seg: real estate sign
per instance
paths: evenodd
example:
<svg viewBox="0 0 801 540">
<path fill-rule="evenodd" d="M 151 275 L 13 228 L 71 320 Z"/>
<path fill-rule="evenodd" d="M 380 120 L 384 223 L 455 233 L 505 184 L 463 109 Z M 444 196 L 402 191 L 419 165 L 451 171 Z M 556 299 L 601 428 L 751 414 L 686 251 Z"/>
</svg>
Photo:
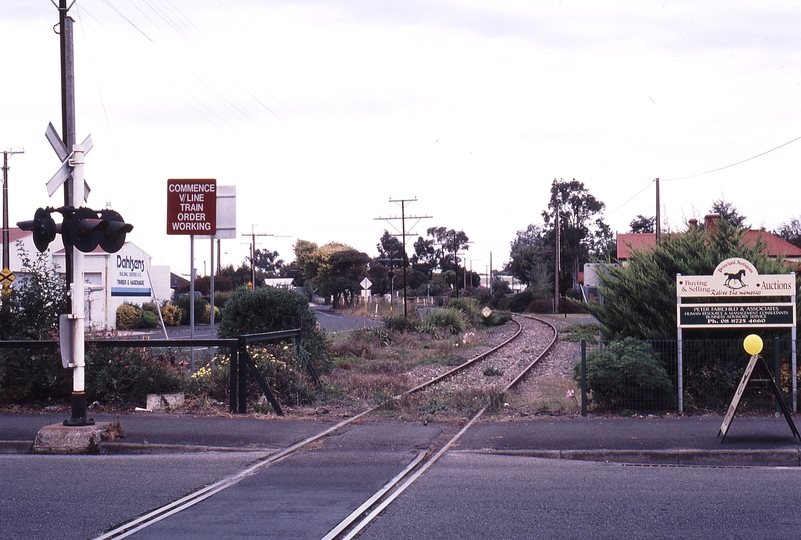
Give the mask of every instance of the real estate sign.
<svg viewBox="0 0 801 540">
<path fill-rule="evenodd" d="M 795 273 L 760 275 L 748 260 L 737 258 L 731 258 L 720 263 L 711 276 L 688 276 L 676 275 L 677 296 L 682 298 L 699 297 L 720 297 L 729 298 L 736 297 L 773 296 L 795 296 Z"/>
<path fill-rule="evenodd" d="M 749 261 L 737 257 L 722 261 L 710 276 L 676 276 L 677 304 L 677 321 L 679 328 L 697 328 L 710 326 L 725 327 L 745 327 L 756 326 L 779 327 L 794 327 L 796 323 L 795 302 L 761 303 L 715 303 L 703 304 L 681 303 L 682 298 L 717 298 L 737 300 L 760 297 L 768 298 L 793 297 L 796 291 L 794 273 L 760 275 Z"/>
</svg>

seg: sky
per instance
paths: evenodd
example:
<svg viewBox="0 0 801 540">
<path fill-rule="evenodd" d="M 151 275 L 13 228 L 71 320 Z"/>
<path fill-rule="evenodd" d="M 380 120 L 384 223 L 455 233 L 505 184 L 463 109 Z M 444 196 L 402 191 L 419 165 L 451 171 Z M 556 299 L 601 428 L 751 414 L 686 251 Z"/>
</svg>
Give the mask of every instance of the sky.
<svg viewBox="0 0 801 540">
<path fill-rule="evenodd" d="M 636 215 L 655 216 L 657 177 L 664 227 L 681 231 L 689 218 L 703 218 L 717 199 L 732 203 L 752 227 L 772 230 L 801 215 L 799 177 L 801 165 L 801 8 L 794 2 L 693 1 L 629 2 L 497 0 L 489 1 L 410 0 L 391 2 L 356 0 L 77 0 L 68 12 L 75 21 L 77 140 L 91 134 L 94 146 L 86 159 L 86 178 L 92 191 L 87 205 L 101 209 L 107 202 L 135 227 L 128 238 L 152 256 L 152 263 L 186 275 L 190 267 L 190 237 L 166 234 L 167 179 L 215 177 L 218 185 L 237 187 L 237 238 L 221 241 L 221 263 L 238 266 L 248 256 L 252 232 L 258 248 L 277 252 L 288 263 L 296 240 L 345 243 L 373 257 L 383 231 L 400 234 L 403 199 L 410 255 L 414 240 L 432 226 L 464 231 L 471 240 L 465 263 L 478 273 L 503 267 L 516 232 L 541 222 L 553 179 L 578 180 L 607 207 L 602 218 L 616 232 L 625 232 Z M 0 50 L 4 59 L 0 87 L 0 150 L 25 151 L 9 156 L 9 221 L 31 220 L 37 207 L 62 205 L 61 190 L 50 199 L 44 186 L 61 164 L 43 134 L 50 121 L 61 132 L 58 12 L 51 0 L 4 0 L 0 9 Z M 209 240 L 195 240 L 195 267 L 202 276 L 211 270 Z"/>
</svg>

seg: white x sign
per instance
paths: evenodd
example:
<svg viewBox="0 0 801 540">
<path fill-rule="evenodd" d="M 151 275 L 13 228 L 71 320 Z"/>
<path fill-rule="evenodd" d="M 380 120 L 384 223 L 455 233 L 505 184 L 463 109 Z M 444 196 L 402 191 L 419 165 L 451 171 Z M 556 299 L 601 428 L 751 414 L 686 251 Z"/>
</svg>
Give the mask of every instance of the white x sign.
<svg viewBox="0 0 801 540">
<path fill-rule="evenodd" d="M 49 123 L 45 135 L 62 163 L 54 175 L 46 184 L 48 195 L 52 196 L 55 192 L 71 174 L 73 166 L 70 162 L 73 154 L 67 150 L 66 146 L 57 134 L 53 125 Z M 82 144 L 84 148 L 84 154 L 88 154 L 93 145 L 89 134 Z M 84 202 L 88 202 L 88 197 L 91 190 L 87 183 L 84 180 Z"/>
</svg>

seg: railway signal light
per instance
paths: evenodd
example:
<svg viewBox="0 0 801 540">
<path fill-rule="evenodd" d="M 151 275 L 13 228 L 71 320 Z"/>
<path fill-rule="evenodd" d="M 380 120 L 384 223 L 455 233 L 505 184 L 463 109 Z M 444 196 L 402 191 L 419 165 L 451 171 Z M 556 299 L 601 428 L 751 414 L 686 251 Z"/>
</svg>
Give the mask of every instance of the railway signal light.
<svg viewBox="0 0 801 540">
<path fill-rule="evenodd" d="M 35 213 L 34 219 L 30 220 L 17 222 L 18 227 L 22 230 L 32 231 L 34 243 L 38 251 L 42 252 L 46 251 L 50 243 L 55 239 L 56 235 L 59 231 L 59 227 L 50 215 L 55 210 L 49 207 L 45 209 L 39 207 Z"/>
<path fill-rule="evenodd" d="M 121 215 L 116 211 L 109 209 L 98 211 L 83 207 L 79 208 L 65 207 L 54 209 L 49 207 L 45 209 L 38 208 L 33 220 L 17 222 L 20 229 L 32 231 L 35 246 L 40 252 L 44 252 L 60 231 L 65 246 L 71 245 L 83 252 L 92 252 L 99 245 L 105 252 L 114 253 L 120 250 L 125 242 L 126 234 L 133 229 L 133 225 L 125 223 Z M 51 216 L 51 212 L 59 212 L 64 216 L 62 224 L 56 224 Z"/>
<path fill-rule="evenodd" d="M 120 250 L 123 246 L 125 242 L 126 234 L 133 229 L 133 225 L 126 223 L 119 213 L 110 209 L 105 209 L 100 212 L 102 218 L 108 225 L 101 233 L 99 241 L 99 245 L 105 252 L 114 253 Z"/>
</svg>

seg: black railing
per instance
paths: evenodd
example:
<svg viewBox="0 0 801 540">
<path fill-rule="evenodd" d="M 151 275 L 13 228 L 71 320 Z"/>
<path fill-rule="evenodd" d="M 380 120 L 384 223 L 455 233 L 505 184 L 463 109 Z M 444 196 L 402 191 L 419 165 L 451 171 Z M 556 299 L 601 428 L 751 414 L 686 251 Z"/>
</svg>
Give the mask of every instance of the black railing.
<svg viewBox="0 0 801 540">
<path fill-rule="evenodd" d="M 262 391 L 277 415 L 283 416 L 283 412 L 264 377 L 248 352 L 247 345 L 253 343 L 267 343 L 292 339 L 295 345 L 296 352 L 299 356 L 303 355 L 300 339 L 301 329 L 293 329 L 266 333 L 242 335 L 236 338 L 220 339 L 160 339 L 156 340 L 142 339 L 85 339 L 85 345 L 97 348 L 180 348 L 211 347 L 229 350 L 231 359 L 229 369 L 229 409 L 231 413 L 243 414 L 247 412 L 247 399 L 246 388 L 248 370 L 254 376 Z M 57 349 L 61 346 L 58 341 L 10 340 L 0 342 L 0 349 Z M 310 362 L 304 361 L 312 380 L 319 385 L 319 380 Z"/>
</svg>

